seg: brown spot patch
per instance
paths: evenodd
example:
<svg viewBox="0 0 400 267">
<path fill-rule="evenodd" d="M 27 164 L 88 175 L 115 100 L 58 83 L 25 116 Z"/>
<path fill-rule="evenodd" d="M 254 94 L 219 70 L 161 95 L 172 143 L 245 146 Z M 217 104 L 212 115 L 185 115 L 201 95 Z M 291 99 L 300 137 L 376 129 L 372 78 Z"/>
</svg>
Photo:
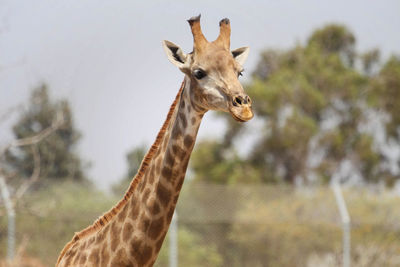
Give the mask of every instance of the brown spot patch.
<svg viewBox="0 0 400 267">
<path fill-rule="evenodd" d="M 111 226 L 111 234 L 113 238 L 115 237 L 119 237 L 120 231 L 121 230 L 119 225 L 117 224 L 118 223 L 114 221 Z"/>
<path fill-rule="evenodd" d="M 133 229 L 133 225 L 129 222 L 125 223 L 125 224 L 123 228 L 123 234 L 122 232 L 123 237 L 123 241 L 126 242 L 128 241 L 132 234 Z"/>
<path fill-rule="evenodd" d="M 87 259 L 87 257 L 86 253 L 82 253 L 79 258 L 79 264 L 84 265 L 82 264 L 86 263 Z"/>
<path fill-rule="evenodd" d="M 72 249 L 68 250 L 68 251 L 65 256 L 66 258 L 66 265 L 68 266 L 74 258 L 74 257 L 76 254 L 77 250 L 75 249 Z"/>
<path fill-rule="evenodd" d="M 198 120 L 194 117 L 192 117 L 191 119 L 191 123 L 193 126 L 196 122 Z"/>
<path fill-rule="evenodd" d="M 99 261 L 100 261 L 99 257 L 99 253 L 100 253 L 99 249 L 93 249 L 89 257 L 89 261 L 95 266 L 99 266 Z"/>
<path fill-rule="evenodd" d="M 149 183 L 151 186 L 154 182 L 155 176 L 155 169 L 154 165 L 152 165 L 148 178 Z"/>
<path fill-rule="evenodd" d="M 171 192 L 164 186 L 160 183 L 159 182 L 156 191 L 157 197 L 162 205 L 165 207 L 168 206 L 169 203 L 171 199 Z"/>
<path fill-rule="evenodd" d="M 140 192 L 144 192 L 143 191 L 145 188 L 145 181 L 143 180 L 141 180 L 139 186 L 138 185 L 138 189 Z"/>
<path fill-rule="evenodd" d="M 187 127 L 187 120 L 185 114 L 182 112 L 180 112 L 179 115 L 180 122 L 182 123 L 182 127 L 185 128 Z"/>
<path fill-rule="evenodd" d="M 110 255 L 108 251 L 107 246 L 103 246 L 102 250 L 101 251 L 101 258 L 99 267 L 100 266 L 107 266 L 107 265 L 109 262 Z"/>
<path fill-rule="evenodd" d="M 106 225 L 108 226 L 100 230 L 97 236 L 96 237 L 96 244 L 98 244 L 102 242 L 103 242 L 107 235 L 109 229 L 109 225 Z"/>
<path fill-rule="evenodd" d="M 79 248 L 81 251 L 85 249 L 86 249 L 87 245 L 88 245 L 87 242 L 88 241 L 86 241 L 82 243 Z"/>
<path fill-rule="evenodd" d="M 124 221 L 126 217 L 126 214 L 128 210 L 128 204 L 125 204 L 123 208 L 119 214 L 118 215 L 118 222 L 120 222 L 120 223 Z"/>
<path fill-rule="evenodd" d="M 160 207 L 156 200 L 154 199 L 153 199 L 149 206 L 149 211 L 150 209 L 151 214 L 156 215 L 161 211 Z"/>
<path fill-rule="evenodd" d="M 182 172 L 182 175 L 184 176 L 185 174 L 188 166 L 189 158 L 187 158 L 182 164 L 182 170 L 181 168 Z M 182 182 L 183 180 L 184 177 L 183 176 L 182 178 Z"/>
<path fill-rule="evenodd" d="M 65 256 L 65 266 L 69 266 L 71 262 L 72 258 L 68 256 Z"/>
<path fill-rule="evenodd" d="M 156 240 L 160 235 L 164 227 L 164 221 L 163 217 L 160 217 L 159 219 L 152 221 L 152 222 L 149 229 L 149 233 L 148 233 L 150 238 L 154 240 Z"/>
<path fill-rule="evenodd" d="M 91 236 L 91 238 L 87 240 L 87 245 L 90 246 L 94 243 L 95 239 L 94 235 L 92 238 Z"/>
<path fill-rule="evenodd" d="M 156 167 L 157 165 L 156 171 L 157 175 L 160 174 L 161 170 L 162 162 L 162 158 L 164 158 L 160 156 L 157 160 L 156 163 Z"/>
<path fill-rule="evenodd" d="M 190 148 L 192 145 L 194 141 L 193 137 L 189 135 L 186 135 L 184 139 L 184 144 L 186 148 Z"/>
<path fill-rule="evenodd" d="M 76 249 L 73 248 L 67 251 L 69 252 L 66 253 L 66 257 L 67 256 L 73 257 L 76 253 L 77 252 Z"/>
<path fill-rule="evenodd" d="M 112 238 L 111 241 L 111 251 L 114 252 L 115 252 L 118 246 L 119 239 L 115 238 Z"/>
<path fill-rule="evenodd" d="M 173 155 L 170 150 L 167 150 L 167 153 L 165 159 L 165 163 L 170 166 L 173 166 L 174 162 L 175 164 L 175 159 Z"/>
<path fill-rule="evenodd" d="M 75 243 L 72 247 L 72 249 L 74 249 L 78 247 L 79 242 Z"/>
<path fill-rule="evenodd" d="M 175 206 L 177 202 L 179 197 L 179 192 L 174 198 L 173 202 L 174 204 Z"/>
<path fill-rule="evenodd" d="M 164 166 L 162 169 L 162 176 L 164 176 L 168 181 L 171 178 L 172 174 L 172 169 L 168 167 Z"/>
<path fill-rule="evenodd" d="M 181 162 L 185 160 L 187 158 L 188 154 L 186 153 L 184 153 L 183 149 L 182 152 L 179 157 L 179 158 Z"/>
<path fill-rule="evenodd" d="M 111 228 L 111 250 L 114 252 L 116 249 L 118 245 L 120 238 L 120 228 L 116 223 L 115 221 L 114 221 Z"/>
<path fill-rule="evenodd" d="M 147 232 L 148 229 L 150 224 L 150 218 L 148 217 L 144 214 L 142 214 L 138 223 L 138 229 L 143 232 Z"/>
<path fill-rule="evenodd" d="M 128 259 L 126 251 L 122 248 L 118 250 L 118 251 L 113 258 L 110 266 L 123 267 L 125 267 L 136 266 Z"/>
<path fill-rule="evenodd" d="M 169 209 L 167 214 L 166 215 L 166 220 L 168 224 L 170 223 L 175 209 L 175 205 L 172 205 Z"/>
<path fill-rule="evenodd" d="M 177 185 L 176 186 L 176 190 L 179 191 L 181 190 L 184 180 L 184 177 L 181 177 L 178 181 Z M 186 170 L 185 168 L 184 173 Z"/>
<path fill-rule="evenodd" d="M 134 239 L 131 244 L 130 253 L 136 260 L 139 266 L 144 266 L 151 260 L 153 252 L 152 248 L 146 244 L 145 244 L 138 239 Z"/>
<path fill-rule="evenodd" d="M 182 132 L 181 128 L 177 125 L 173 128 L 172 133 L 173 138 L 179 138 L 177 137 L 182 136 Z"/>
<path fill-rule="evenodd" d="M 72 262 L 73 266 L 74 265 L 78 264 L 79 260 L 79 256 L 80 258 L 79 254 L 76 254 Z"/>
<path fill-rule="evenodd" d="M 182 161 L 186 154 L 184 150 L 179 146 L 175 144 L 173 146 L 172 144 L 172 149 L 174 153 L 176 158 L 177 158 L 181 161 Z"/>
<path fill-rule="evenodd" d="M 133 198 L 135 201 L 132 200 L 131 203 L 130 218 L 134 220 L 138 217 L 139 213 L 139 204 L 137 200 L 137 198 Z"/>
<path fill-rule="evenodd" d="M 174 155 L 175 155 L 179 154 L 180 150 L 180 147 L 178 145 L 174 144 L 172 146 L 172 151 Z"/>
</svg>

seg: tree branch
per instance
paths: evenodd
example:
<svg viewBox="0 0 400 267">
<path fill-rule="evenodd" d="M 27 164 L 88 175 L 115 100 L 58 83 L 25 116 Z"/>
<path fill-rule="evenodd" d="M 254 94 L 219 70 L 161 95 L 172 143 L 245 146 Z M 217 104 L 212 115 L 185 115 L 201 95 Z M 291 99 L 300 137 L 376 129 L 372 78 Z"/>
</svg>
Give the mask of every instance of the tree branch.
<svg viewBox="0 0 400 267">
<path fill-rule="evenodd" d="M 31 145 L 37 144 L 55 131 L 64 123 L 64 117 L 62 113 L 63 112 L 58 112 L 55 119 L 49 127 L 41 131 L 37 134 L 26 138 L 18 139 L 13 141 L 9 144 L 1 151 L 1 155 L 3 155 L 5 151 L 13 147 L 17 147 Z"/>
<path fill-rule="evenodd" d="M 16 147 L 30 145 L 36 144 L 38 143 L 55 131 L 64 123 L 64 118 L 62 113 L 58 112 L 56 116 L 56 118 L 53 122 L 52 125 L 33 136 L 21 139 L 18 139 L 13 142 L 8 146 L 10 147 Z"/>
<path fill-rule="evenodd" d="M 33 184 L 39 179 L 40 171 L 40 154 L 36 145 L 32 145 L 32 149 L 34 164 L 34 168 L 33 172 L 31 176 L 28 180 L 21 184 L 19 188 L 16 191 L 14 199 L 15 202 L 22 198 L 22 197 L 32 184 Z"/>
<path fill-rule="evenodd" d="M 64 117 L 61 111 L 57 112 L 56 117 L 50 126 L 41 131 L 37 134 L 26 138 L 18 139 L 14 141 L 9 144 L 1 151 L 0 156 L 4 155 L 4 152 L 13 147 L 17 147 L 31 145 L 32 147 L 33 158 L 34 164 L 34 168 L 31 177 L 26 181 L 20 185 L 16 192 L 14 196 L 14 202 L 18 201 L 39 178 L 40 174 L 40 154 L 38 149 L 37 144 L 57 130 L 65 122 Z M 0 171 L 1 173 L 1 166 Z"/>
</svg>

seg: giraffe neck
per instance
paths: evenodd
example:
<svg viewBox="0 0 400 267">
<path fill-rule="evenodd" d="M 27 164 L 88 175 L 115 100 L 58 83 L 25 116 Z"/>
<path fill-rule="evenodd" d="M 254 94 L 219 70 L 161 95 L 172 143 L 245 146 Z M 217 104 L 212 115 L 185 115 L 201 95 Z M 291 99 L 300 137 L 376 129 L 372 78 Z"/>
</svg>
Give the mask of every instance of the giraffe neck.
<svg viewBox="0 0 400 267">
<path fill-rule="evenodd" d="M 150 149 L 142 163 L 138 173 L 133 180 L 123 199 L 112 209 L 99 218 L 94 224 L 76 234 L 71 241 L 63 248 L 57 263 L 58 267 L 75 265 L 90 266 L 152 266 L 156 259 L 170 224 L 184 179 L 187 167 L 201 121 L 205 111 L 194 104 L 192 98 L 190 80 L 185 78 L 184 85 L 170 109 L 166 121 L 160 131 L 154 144 Z"/>
<path fill-rule="evenodd" d="M 124 241 L 131 246 L 130 255 L 139 266 L 143 266 L 152 265 L 156 259 L 166 234 L 171 221 L 184 179 L 190 157 L 197 135 L 198 130 L 204 113 L 200 108 L 193 104 L 190 92 L 190 80 L 185 78 L 184 88 L 165 135 L 154 157 L 149 164 L 147 171 L 138 185 L 138 194 L 134 193 L 129 203 L 130 211 L 126 213 L 126 217 L 122 219 L 124 223 L 122 234 Z"/>
</svg>

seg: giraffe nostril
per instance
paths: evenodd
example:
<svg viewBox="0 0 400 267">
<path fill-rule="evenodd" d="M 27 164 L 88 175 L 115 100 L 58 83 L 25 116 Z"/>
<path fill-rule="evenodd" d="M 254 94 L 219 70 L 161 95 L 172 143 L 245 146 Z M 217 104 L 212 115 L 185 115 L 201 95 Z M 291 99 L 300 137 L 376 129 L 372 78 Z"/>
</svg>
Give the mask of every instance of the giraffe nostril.
<svg viewBox="0 0 400 267">
<path fill-rule="evenodd" d="M 247 97 L 246 95 L 245 100 L 248 104 L 251 104 L 251 98 L 248 96 Z"/>
<path fill-rule="evenodd" d="M 236 98 L 235 96 L 233 103 L 235 106 L 242 105 L 242 98 L 238 96 Z"/>
</svg>

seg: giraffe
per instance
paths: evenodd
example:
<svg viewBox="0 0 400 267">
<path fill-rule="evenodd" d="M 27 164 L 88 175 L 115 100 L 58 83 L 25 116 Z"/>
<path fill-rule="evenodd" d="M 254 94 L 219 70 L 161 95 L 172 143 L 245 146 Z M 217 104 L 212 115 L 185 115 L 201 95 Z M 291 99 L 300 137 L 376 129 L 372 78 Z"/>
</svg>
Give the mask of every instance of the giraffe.
<svg viewBox="0 0 400 267">
<path fill-rule="evenodd" d="M 201 121 L 205 113 L 209 110 L 218 110 L 230 113 L 235 120 L 242 122 L 250 120 L 253 116 L 250 98 L 245 93 L 238 79 L 243 70 L 242 66 L 248 55 L 249 47 L 243 47 L 230 51 L 230 21 L 226 18 L 219 21 L 220 31 L 218 38 L 210 43 L 204 36 L 201 30 L 200 15 L 189 19 L 194 42 L 193 51 L 186 55 L 180 47 L 169 41 L 163 41 L 163 47 L 169 60 L 184 73 L 184 80 L 169 110 L 167 117 L 158 134 L 155 141 L 145 156 L 137 173 L 124 196 L 113 208 L 95 221 L 92 225 L 77 233 L 61 252 L 56 267 L 75 266 L 108 266 L 112 267 L 127 266 L 152 266 L 156 260 L 171 221 L 184 179 L 190 157 Z"/>
</svg>

